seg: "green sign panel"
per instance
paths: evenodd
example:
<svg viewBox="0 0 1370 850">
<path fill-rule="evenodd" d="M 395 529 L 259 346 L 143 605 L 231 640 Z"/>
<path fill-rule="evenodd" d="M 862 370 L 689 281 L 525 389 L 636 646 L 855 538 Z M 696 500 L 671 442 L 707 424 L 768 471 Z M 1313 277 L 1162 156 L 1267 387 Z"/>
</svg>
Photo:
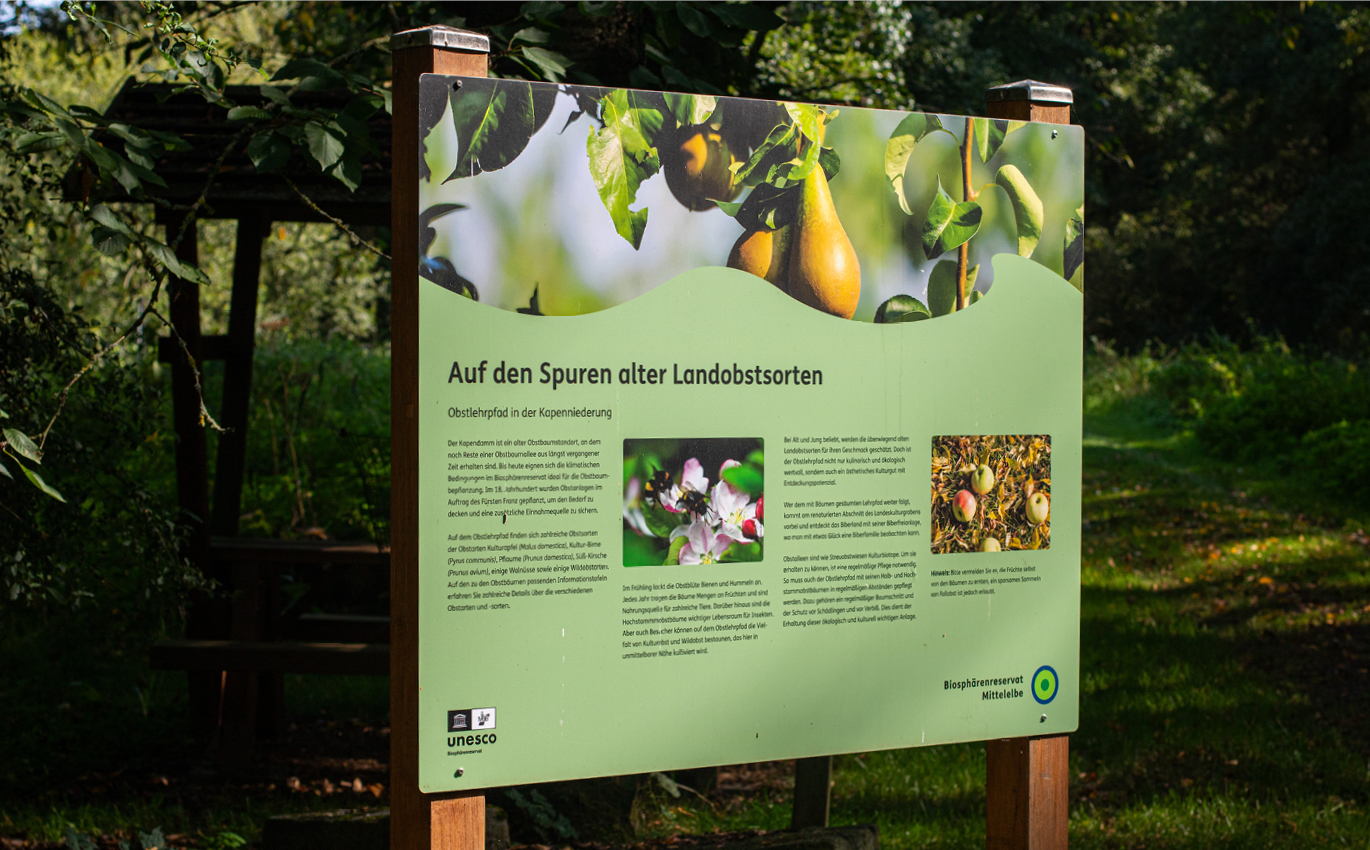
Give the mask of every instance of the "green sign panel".
<svg viewBox="0 0 1370 850">
<path fill-rule="evenodd" d="M 1073 731 L 1078 726 L 1083 140 L 1079 127 L 429 75 L 422 80 L 419 392 L 420 778 L 426 792 Z"/>
</svg>

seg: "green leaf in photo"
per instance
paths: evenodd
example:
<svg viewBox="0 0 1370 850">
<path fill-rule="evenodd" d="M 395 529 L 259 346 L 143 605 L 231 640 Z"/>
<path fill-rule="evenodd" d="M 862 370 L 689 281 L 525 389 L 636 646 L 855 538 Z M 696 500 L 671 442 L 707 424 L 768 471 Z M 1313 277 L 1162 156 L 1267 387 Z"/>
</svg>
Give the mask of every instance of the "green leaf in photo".
<svg viewBox="0 0 1370 850">
<path fill-rule="evenodd" d="M 885 172 L 895 192 L 901 207 L 905 214 L 912 215 L 905 193 L 904 180 L 904 172 L 917 142 L 932 132 L 944 129 L 936 116 L 920 113 L 913 113 L 906 116 L 894 130 L 887 143 L 885 157 Z"/>
<path fill-rule="evenodd" d="M 1013 207 L 1018 237 L 1018 254 L 1026 258 L 1032 255 L 1041 237 L 1044 215 L 1042 202 L 1027 179 L 1015 165 L 1004 165 L 996 173 L 996 184 L 1005 190 Z"/>
<path fill-rule="evenodd" d="M 9 471 L 7 466 L 2 462 L 0 462 L 0 474 L 11 481 L 14 481 L 13 475 Z"/>
<path fill-rule="evenodd" d="M 840 172 L 841 160 L 835 149 L 826 147 L 821 149 L 819 156 L 819 163 L 825 173 L 825 177 L 830 181 Z"/>
<path fill-rule="evenodd" d="M 947 315 L 955 311 L 957 288 L 957 262 L 943 262 L 935 265 L 929 277 L 927 292 L 927 306 L 932 317 Z M 973 289 L 978 273 L 978 264 L 967 271 L 966 288 L 968 293 Z"/>
<path fill-rule="evenodd" d="M 1084 258 L 1084 209 L 1083 204 L 1067 222 L 1065 230 L 1063 258 L 1063 277 L 1067 280 L 1072 282 L 1077 271 L 1082 267 Z"/>
<path fill-rule="evenodd" d="M 682 523 L 683 514 L 674 514 L 654 504 L 643 504 L 643 516 L 649 530 L 658 537 L 665 539 L 669 538 L 671 531 Z"/>
<path fill-rule="evenodd" d="M 616 90 L 603 99 L 601 105 L 602 129 L 591 129 L 587 138 L 587 151 L 590 162 L 590 172 L 605 208 L 609 211 L 617 232 L 635 248 L 639 248 L 648 217 L 648 209 L 630 210 L 641 182 L 656 174 L 660 167 L 657 151 L 650 141 L 662 127 L 664 118 L 659 110 L 650 108 L 624 90 Z"/>
<path fill-rule="evenodd" d="M 744 187 L 755 186 L 766 180 L 768 174 L 794 157 L 798 133 L 797 125 L 786 123 L 781 123 L 772 128 L 766 137 L 755 149 L 745 163 L 733 165 L 736 176 L 734 184 Z"/>
<path fill-rule="evenodd" d="M 932 313 L 927 306 L 912 296 L 900 294 L 887 299 L 877 310 L 874 320 L 877 324 L 910 322 L 923 320 L 932 317 Z"/>
<path fill-rule="evenodd" d="M 689 541 L 687 536 L 683 535 L 671 541 L 669 550 L 663 562 L 663 565 L 679 565 L 679 553 Z"/>
<path fill-rule="evenodd" d="M 665 93 L 664 97 L 670 111 L 680 126 L 689 126 L 704 123 L 714 112 L 717 107 L 717 100 L 714 96 L 674 93 Z"/>
<path fill-rule="evenodd" d="M 8 428 L 3 430 L 3 434 L 11 449 L 23 457 L 37 463 L 41 463 L 41 453 L 37 445 L 26 435 L 17 429 Z"/>
<path fill-rule="evenodd" d="M 1003 143 L 1009 131 L 1009 122 L 1003 119 L 975 118 L 974 123 L 974 138 L 981 162 L 987 162 L 996 154 Z"/>
<path fill-rule="evenodd" d="M 762 545 L 759 541 L 749 543 L 733 543 L 724 553 L 720 559 L 723 562 L 754 562 L 762 560 Z"/>
<path fill-rule="evenodd" d="M 756 495 L 764 492 L 764 478 L 762 472 L 749 464 L 745 464 L 723 470 L 722 475 L 723 480 L 740 490 L 750 495 Z"/>
<path fill-rule="evenodd" d="M 451 93 L 451 110 L 458 138 L 457 163 L 452 173 L 445 182 L 503 168 L 521 154 L 531 137 L 536 122 L 531 84 L 491 79 L 468 79 Z"/>
<path fill-rule="evenodd" d="M 955 249 L 971 239 L 979 229 L 983 213 L 979 204 L 972 201 L 957 203 L 944 191 L 939 178 L 937 192 L 930 204 L 922 230 L 922 243 L 927 259 L 935 259 L 947 251 Z"/>
</svg>

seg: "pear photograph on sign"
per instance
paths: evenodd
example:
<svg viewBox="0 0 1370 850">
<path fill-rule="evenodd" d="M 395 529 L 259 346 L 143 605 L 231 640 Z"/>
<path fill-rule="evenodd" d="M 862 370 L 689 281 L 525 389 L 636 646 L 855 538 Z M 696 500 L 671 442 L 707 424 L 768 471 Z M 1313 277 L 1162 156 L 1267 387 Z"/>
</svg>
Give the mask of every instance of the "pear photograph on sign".
<svg viewBox="0 0 1370 850">
<path fill-rule="evenodd" d="M 483 304 L 533 315 L 581 315 L 620 305 L 693 268 L 724 265 L 762 278 L 792 298 L 833 317 L 881 324 L 933 319 L 972 306 L 993 287 L 992 256 L 1008 253 L 1030 259 L 1082 288 L 1083 199 L 1079 180 L 1081 150 L 1052 126 L 1015 121 L 492 79 L 464 79 L 450 86 L 432 80 L 422 92 L 420 269 L 425 278 Z"/>
</svg>

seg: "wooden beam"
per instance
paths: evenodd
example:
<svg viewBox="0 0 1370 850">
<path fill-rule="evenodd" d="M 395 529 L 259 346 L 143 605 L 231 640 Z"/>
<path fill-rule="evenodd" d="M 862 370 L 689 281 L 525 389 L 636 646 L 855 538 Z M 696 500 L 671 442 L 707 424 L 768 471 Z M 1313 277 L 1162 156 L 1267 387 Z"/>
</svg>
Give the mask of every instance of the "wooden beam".
<svg viewBox="0 0 1370 850">
<path fill-rule="evenodd" d="M 1068 837 L 1069 776 L 1068 771 L 1068 735 L 1046 737 L 1007 739 L 987 742 L 987 764 L 986 845 L 989 850 L 1066 850 Z M 1032 80 L 1024 80 L 989 89 L 986 93 L 986 114 L 993 118 L 1069 125 L 1073 96 L 1069 89 Z"/>
<path fill-rule="evenodd" d="M 199 285 L 173 277 L 168 282 L 169 317 L 175 334 L 171 371 L 173 418 L 179 522 L 188 530 L 182 550 L 183 557 L 221 584 L 228 576 L 215 574 L 208 558 L 209 518 L 206 436 L 201 418 L 200 397 L 196 387 L 196 371 L 202 365 Z M 219 671 L 200 671 L 189 675 L 189 706 L 192 728 L 198 735 L 213 735 L 218 726 L 221 696 L 222 676 Z M 187 618 L 187 637 L 202 639 L 227 638 L 229 631 L 229 612 L 224 600 L 201 593 L 193 599 Z M 198 265 L 197 223 L 191 220 L 176 246 L 175 255 L 183 262 Z M 171 217 L 165 221 L 167 241 L 172 243 L 181 229 L 184 218 Z"/>
<path fill-rule="evenodd" d="M 796 759 L 795 780 L 791 828 L 798 829 L 813 827 L 827 827 L 829 823 L 832 756 Z"/>
<path fill-rule="evenodd" d="M 228 430 L 219 435 L 216 457 L 216 474 L 210 527 L 213 534 L 233 536 L 238 533 L 246 449 L 255 338 L 258 291 L 263 243 L 271 223 L 269 217 L 259 210 L 238 220 L 221 408 L 221 425 Z"/>
<path fill-rule="evenodd" d="M 419 77 L 426 73 L 484 77 L 487 73 L 488 43 L 484 36 L 443 27 L 428 27 L 392 36 L 392 277 L 391 300 L 392 356 L 391 667 L 391 847 L 407 850 L 484 850 L 484 797 L 478 794 L 441 798 L 420 793 L 418 782 L 418 426 L 418 293 Z"/>
<path fill-rule="evenodd" d="M 150 665 L 154 669 L 201 671 L 245 671 L 337 675 L 389 675 L 390 650 L 386 644 L 274 642 L 223 640 L 182 640 L 164 642 L 153 645 L 150 650 Z"/>
</svg>

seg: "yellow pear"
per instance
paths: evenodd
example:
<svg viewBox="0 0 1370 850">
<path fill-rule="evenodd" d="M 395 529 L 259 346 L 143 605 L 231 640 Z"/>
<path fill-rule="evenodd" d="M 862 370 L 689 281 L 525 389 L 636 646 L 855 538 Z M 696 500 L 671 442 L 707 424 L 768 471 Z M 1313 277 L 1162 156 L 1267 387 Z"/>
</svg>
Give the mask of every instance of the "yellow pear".
<svg viewBox="0 0 1370 850">
<path fill-rule="evenodd" d="M 837 216 L 826 177 L 821 167 L 817 167 L 802 183 L 797 220 L 793 226 L 797 229 L 790 252 L 788 283 L 788 293 L 802 302 L 833 315 L 848 319 L 854 314 L 860 297 L 860 272 L 858 258 Z"/>
<path fill-rule="evenodd" d="M 733 246 L 727 261 L 727 266 L 744 271 L 767 280 L 783 291 L 787 291 L 787 285 L 790 235 L 794 227 L 788 225 L 774 230 L 759 229 L 744 232 Z"/>
<path fill-rule="evenodd" d="M 676 147 L 665 147 L 663 167 L 668 186 L 678 201 L 692 211 L 702 211 L 715 207 L 715 199 L 730 200 L 737 195 L 733 173 L 730 169 L 732 158 L 728 144 L 719 133 L 705 124 L 683 129 L 679 138 L 683 139 Z"/>
</svg>

